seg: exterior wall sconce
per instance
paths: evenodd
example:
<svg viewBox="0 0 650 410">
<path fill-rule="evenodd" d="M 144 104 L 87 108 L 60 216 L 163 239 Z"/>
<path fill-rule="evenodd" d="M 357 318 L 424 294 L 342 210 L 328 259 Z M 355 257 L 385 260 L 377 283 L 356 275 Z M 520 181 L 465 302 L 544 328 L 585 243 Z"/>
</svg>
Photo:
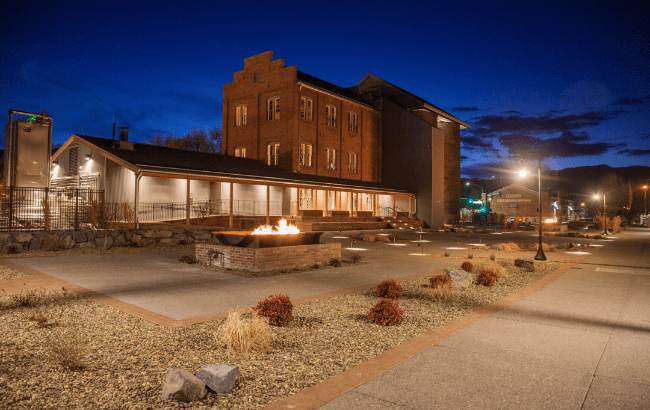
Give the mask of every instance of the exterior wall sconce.
<svg viewBox="0 0 650 410">
<path fill-rule="evenodd" d="M 87 162 L 88 161 L 92 159 L 92 154 L 86 154 L 85 158 Z"/>
</svg>

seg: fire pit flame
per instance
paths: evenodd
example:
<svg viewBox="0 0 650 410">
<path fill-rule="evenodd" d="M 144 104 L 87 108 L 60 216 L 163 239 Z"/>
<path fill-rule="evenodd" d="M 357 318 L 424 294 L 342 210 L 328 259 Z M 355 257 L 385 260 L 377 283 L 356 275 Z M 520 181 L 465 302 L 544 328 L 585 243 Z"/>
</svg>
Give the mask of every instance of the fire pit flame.
<svg viewBox="0 0 650 410">
<path fill-rule="evenodd" d="M 301 232 L 295 225 L 287 224 L 287 221 L 284 219 L 280 219 L 277 227 L 273 227 L 268 225 L 264 225 L 259 227 L 250 234 L 253 235 L 277 235 L 298 234 Z"/>
</svg>

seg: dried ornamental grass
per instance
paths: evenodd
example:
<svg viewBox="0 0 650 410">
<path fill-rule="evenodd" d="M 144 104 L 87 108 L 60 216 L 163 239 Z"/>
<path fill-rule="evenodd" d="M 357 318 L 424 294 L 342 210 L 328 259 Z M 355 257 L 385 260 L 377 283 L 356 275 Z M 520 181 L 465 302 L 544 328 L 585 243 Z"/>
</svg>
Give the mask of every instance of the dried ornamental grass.
<svg viewBox="0 0 650 410">
<path fill-rule="evenodd" d="M 82 344 L 72 330 L 69 329 L 65 331 L 57 332 L 54 334 L 47 335 L 45 339 L 48 347 L 49 347 L 49 355 L 51 360 L 61 366 L 64 370 L 75 371 L 81 370 L 83 367 L 84 354 Z"/>
<path fill-rule="evenodd" d="M 270 326 L 265 318 L 258 315 L 251 309 L 242 309 L 244 310 L 230 311 L 227 319 L 217 332 L 214 333 L 217 344 L 235 353 L 241 354 L 245 354 L 253 352 L 267 352 L 271 350 L 272 334 Z"/>
<path fill-rule="evenodd" d="M 498 247 L 497 249 L 500 251 L 507 251 L 512 252 L 521 250 L 518 244 L 511 242 L 507 242 L 509 243 L 501 243 L 497 245 Z"/>
<path fill-rule="evenodd" d="M 513 263 L 506 259 L 503 260 L 495 261 L 486 261 L 481 263 L 476 266 L 476 271 L 480 272 L 483 270 L 488 270 L 496 273 L 498 277 L 508 277 L 509 275 L 506 266 Z"/>
<path fill-rule="evenodd" d="M 438 285 L 434 287 L 429 288 L 429 295 L 432 299 L 437 300 L 449 300 L 453 297 L 454 293 L 452 285 L 450 284 L 444 284 Z"/>
</svg>

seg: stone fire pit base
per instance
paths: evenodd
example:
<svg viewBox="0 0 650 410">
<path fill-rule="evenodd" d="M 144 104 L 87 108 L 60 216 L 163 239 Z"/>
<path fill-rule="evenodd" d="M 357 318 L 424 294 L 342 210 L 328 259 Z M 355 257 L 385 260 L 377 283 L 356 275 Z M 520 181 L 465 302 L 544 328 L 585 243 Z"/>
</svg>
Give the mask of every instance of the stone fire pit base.
<svg viewBox="0 0 650 410">
<path fill-rule="evenodd" d="M 341 259 L 341 245 L 337 243 L 316 244 L 265 248 L 247 248 L 204 243 L 196 243 L 195 248 L 195 257 L 200 262 L 231 269 L 240 269 L 252 272 L 259 272 L 291 269 L 309 267 L 315 264 L 325 265 L 332 259 Z M 216 251 L 210 259 L 208 254 L 210 250 Z"/>
</svg>

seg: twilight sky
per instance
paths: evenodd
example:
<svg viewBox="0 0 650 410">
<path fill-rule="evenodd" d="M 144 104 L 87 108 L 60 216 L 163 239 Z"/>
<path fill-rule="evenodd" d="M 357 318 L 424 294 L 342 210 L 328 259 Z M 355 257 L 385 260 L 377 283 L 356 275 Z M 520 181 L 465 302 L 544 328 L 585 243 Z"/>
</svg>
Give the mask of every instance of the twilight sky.
<svg viewBox="0 0 650 410">
<path fill-rule="evenodd" d="M 54 118 L 53 144 L 61 144 L 74 133 L 111 138 L 113 115 L 117 126 L 131 126 L 131 140 L 143 142 L 156 131 L 185 134 L 193 128 L 221 127 L 223 83 L 231 83 L 233 72 L 243 69 L 244 58 L 270 50 L 287 65 L 343 87 L 354 86 L 369 72 L 421 97 L 472 125 L 461 133 L 462 177 L 490 177 L 494 169 L 517 161 L 511 156 L 519 149 L 541 146 L 546 157 L 543 164 L 552 169 L 603 164 L 617 167 L 650 164 L 650 7 L 647 1 L 550 1 L 537 3 L 506 1 L 323 2 L 308 6 L 309 2 L 223 2 L 167 1 L 146 2 L 28 1 L 3 3 L 0 9 L 0 113 L 7 116 L 9 109 L 40 113 L 44 110 Z"/>
</svg>

